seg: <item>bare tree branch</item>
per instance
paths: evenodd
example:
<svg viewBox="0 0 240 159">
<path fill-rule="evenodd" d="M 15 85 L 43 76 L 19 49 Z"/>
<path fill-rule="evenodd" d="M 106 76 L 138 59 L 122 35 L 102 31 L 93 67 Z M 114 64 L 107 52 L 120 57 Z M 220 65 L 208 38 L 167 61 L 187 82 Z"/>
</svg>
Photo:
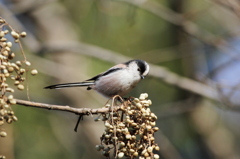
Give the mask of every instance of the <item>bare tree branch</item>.
<svg viewBox="0 0 240 159">
<path fill-rule="evenodd" d="M 134 5 L 151 13 L 173 24 L 182 28 L 185 32 L 194 37 L 210 45 L 212 45 L 216 47 L 219 47 L 219 44 L 221 44 L 226 41 L 225 40 L 219 37 L 217 37 L 211 33 L 206 30 L 204 30 L 201 28 L 200 28 L 193 22 L 184 17 L 183 15 L 176 12 L 158 3 L 153 1 L 143 0 L 120 0 L 120 1 L 128 3 Z M 221 43 L 218 42 L 222 41 L 221 42 Z"/>
<path fill-rule="evenodd" d="M 77 114 L 86 115 L 94 114 L 105 113 L 118 110 L 121 109 L 121 106 L 113 106 L 115 107 L 93 109 L 89 108 L 75 108 L 68 106 L 56 105 L 41 103 L 28 101 L 24 100 L 16 99 L 16 103 L 20 105 L 24 105 L 25 106 L 39 108 L 51 110 L 56 110 L 68 112 Z"/>
<path fill-rule="evenodd" d="M 238 51 L 230 45 L 228 43 L 225 39 L 220 36 L 217 36 L 208 31 L 201 28 L 196 24 L 193 22 L 189 20 L 183 15 L 176 12 L 158 3 L 153 1 L 143 0 L 122 0 L 120 1 L 125 2 L 131 4 L 147 11 L 175 25 L 180 27 L 184 32 L 206 44 L 212 46 L 226 54 L 227 54 L 233 58 L 240 60 L 240 57 L 237 57 L 228 50 L 229 49 L 233 50 L 234 51 Z"/>
<path fill-rule="evenodd" d="M 231 11 L 237 16 L 240 18 L 240 10 L 239 3 L 238 1 L 226 0 L 210 0 L 213 2 L 219 5 L 220 5 L 225 8 Z"/>
</svg>

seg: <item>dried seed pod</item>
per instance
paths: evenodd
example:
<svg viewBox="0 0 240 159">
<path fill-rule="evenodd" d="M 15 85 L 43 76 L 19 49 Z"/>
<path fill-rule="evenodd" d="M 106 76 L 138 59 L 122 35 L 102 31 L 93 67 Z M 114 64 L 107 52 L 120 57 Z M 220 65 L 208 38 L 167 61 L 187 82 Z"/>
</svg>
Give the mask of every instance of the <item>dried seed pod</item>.
<svg viewBox="0 0 240 159">
<path fill-rule="evenodd" d="M 31 64 L 29 61 L 25 61 L 25 64 L 28 66 L 32 65 Z"/>
<path fill-rule="evenodd" d="M 142 100 L 146 100 L 144 99 L 148 98 L 148 94 L 147 93 L 144 93 L 140 94 L 140 95 L 139 99 Z"/>
<path fill-rule="evenodd" d="M 146 128 L 149 132 L 150 131 L 152 127 L 149 125 L 147 125 Z"/>
<path fill-rule="evenodd" d="M 16 87 L 20 90 L 24 90 L 24 86 L 21 84 L 20 84 Z"/>
<path fill-rule="evenodd" d="M 154 154 L 153 158 L 154 156 L 154 159 L 159 159 L 159 155 L 158 154 Z"/>
<path fill-rule="evenodd" d="M 157 116 L 153 113 L 150 114 L 150 115 L 153 119 L 157 119 Z"/>
<path fill-rule="evenodd" d="M 146 157 L 149 157 L 150 156 L 148 152 L 144 153 L 145 158 Z"/>
<path fill-rule="evenodd" d="M 150 154 L 153 150 L 153 148 L 152 147 L 148 147 L 147 150 Z"/>
<path fill-rule="evenodd" d="M 128 131 L 129 133 L 128 128 L 123 128 L 122 131 L 124 133 L 128 133 Z"/>
<path fill-rule="evenodd" d="M 125 138 L 127 139 L 131 139 L 132 136 L 130 134 L 126 134 Z"/>
<path fill-rule="evenodd" d="M 149 105 L 152 105 L 152 101 L 149 99 L 148 101 Z"/>
<path fill-rule="evenodd" d="M 9 100 L 13 99 L 13 95 L 9 95 L 8 97 L 8 101 Z"/>
<path fill-rule="evenodd" d="M 138 103 L 141 101 L 137 98 L 134 98 L 133 102 Z"/>
<path fill-rule="evenodd" d="M 8 72 L 12 73 L 14 70 L 15 69 L 11 66 L 9 67 L 8 68 Z"/>
<path fill-rule="evenodd" d="M 6 83 L 2 83 L 2 87 L 8 88 L 6 87 L 8 87 L 8 84 Z M 4 74 L 4 76 L 5 76 L 5 75 Z"/>
<path fill-rule="evenodd" d="M 38 71 L 35 69 L 31 71 L 31 74 L 34 76 L 38 74 Z"/>
<path fill-rule="evenodd" d="M 3 131 L 0 132 L 0 137 L 6 137 L 7 135 L 7 133 Z"/>
<path fill-rule="evenodd" d="M 133 154 L 134 157 L 137 157 L 138 156 L 138 152 L 135 151 Z"/>
<path fill-rule="evenodd" d="M 96 151 L 99 151 L 103 148 L 99 145 L 97 145 L 94 147 L 98 150 Z"/>
<path fill-rule="evenodd" d="M 121 158 L 125 155 L 123 154 L 125 153 L 121 152 L 119 153 L 118 154 L 118 158 Z"/>
<path fill-rule="evenodd" d="M 105 135 L 105 138 L 110 138 L 110 135 L 106 134 L 108 135 Z"/>
<path fill-rule="evenodd" d="M 9 48 L 12 47 L 12 42 L 7 42 L 7 45 Z"/>
<path fill-rule="evenodd" d="M 142 109 L 142 104 L 141 103 L 137 103 L 136 106 L 140 109 Z"/>
<path fill-rule="evenodd" d="M 113 120 L 118 120 L 118 117 L 113 117 Z"/>
<path fill-rule="evenodd" d="M 4 74 L 8 73 L 8 71 L 9 70 L 5 69 L 3 71 Z"/>
<path fill-rule="evenodd" d="M 136 140 L 136 136 L 134 135 L 131 136 L 132 140 Z"/>
<path fill-rule="evenodd" d="M 160 149 L 159 145 L 158 147 L 157 145 L 154 149 L 157 151 L 161 150 Z"/>
<path fill-rule="evenodd" d="M 124 126 L 126 125 L 121 122 L 121 123 L 117 125 L 120 127 L 126 127 Z"/>
<path fill-rule="evenodd" d="M 14 113 L 14 112 L 9 110 L 7 113 L 9 115 L 13 115 Z"/>
<path fill-rule="evenodd" d="M 12 117 L 13 121 L 17 121 L 18 120 L 16 116 L 14 116 Z"/>
<path fill-rule="evenodd" d="M 27 34 L 26 32 L 22 32 L 21 31 L 20 36 L 24 38 L 25 36 L 26 38 Z"/>
<path fill-rule="evenodd" d="M 130 154 L 131 153 L 134 153 L 135 152 L 134 149 L 129 149 Z"/>
<path fill-rule="evenodd" d="M 5 45 L 5 50 L 9 52 L 11 51 L 10 47 L 6 46 Z M 7 46 L 7 43 L 6 44 Z"/>
<path fill-rule="evenodd" d="M 8 51 L 6 50 L 2 52 L 2 55 L 7 56 L 9 55 Z"/>
<path fill-rule="evenodd" d="M 155 126 L 156 124 L 155 120 L 154 122 L 150 122 L 150 124 L 151 126 Z"/>
<path fill-rule="evenodd" d="M 15 80 L 14 85 L 19 85 L 20 81 L 16 81 Z"/>
<path fill-rule="evenodd" d="M 6 91 L 9 92 L 13 93 L 14 91 L 14 89 L 10 88 L 6 88 Z"/>
<path fill-rule="evenodd" d="M 0 31 L 0 38 L 4 37 L 5 35 L 4 31 Z"/>
<path fill-rule="evenodd" d="M 113 140 L 118 140 L 118 137 L 112 137 Z"/>
<path fill-rule="evenodd" d="M 3 38 L 0 39 L 1 42 L 6 42 L 7 40 L 7 39 L 3 37 Z"/>
<path fill-rule="evenodd" d="M 125 145 L 125 143 L 121 141 L 120 144 L 121 147 L 124 147 Z"/>
<path fill-rule="evenodd" d="M 0 115 L 3 116 L 5 115 L 5 110 L 3 109 L 0 110 Z"/>
<path fill-rule="evenodd" d="M 155 132 L 159 130 L 159 128 L 158 127 L 154 127 L 153 130 Z"/>
<path fill-rule="evenodd" d="M 144 155 L 147 151 L 145 148 L 141 153 L 141 155 Z"/>
<path fill-rule="evenodd" d="M 2 62 L 2 65 L 7 66 L 9 64 L 6 62 Z"/>
<path fill-rule="evenodd" d="M 4 30 L 5 35 L 9 33 L 9 30 Z"/>
<path fill-rule="evenodd" d="M 15 105 L 16 104 L 16 100 L 12 99 L 8 101 L 11 103 L 9 104 Z"/>
<path fill-rule="evenodd" d="M 4 19 L 0 19 L 0 23 L 5 23 L 5 20 Z"/>
<path fill-rule="evenodd" d="M 4 75 L 7 79 L 10 75 L 9 73 L 5 73 Z"/>
<path fill-rule="evenodd" d="M 15 57 L 15 53 L 11 53 L 9 56 L 10 59 L 13 59 Z"/>
<path fill-rule="evenodd" d="M 17 32 L 13 31 L 12 30 L 11 34 L 13 38 L 18 39 L 19 39 L 19 34 Z"/>
<path fill-rule="evenodd" d="M 107 122 L 105 122 L 105 127 L 110 127 L 110 124 Z"/>
<path fill-rule="evenodd" d="M 20 67 L 22 65 L 21 61 L 16 61 L 16 63 L 15 61 L 16 65 Z"/>
<path fill-rule="evenodd" d="M 24 80 L 25 82 L 25 77 L 21 77 L 19 80 L 23 82 Z"/>
<path fill-rule="evenodd" d="M 10 118 L 8 118 L 6 122 L 9 124 L 11 124 L 13 120 Z"/>
<path fill-rule="evenodd" d="M 25 69 L 22 68 L 19 70 L 21 74 L 25 73 Z"/>
</svg>

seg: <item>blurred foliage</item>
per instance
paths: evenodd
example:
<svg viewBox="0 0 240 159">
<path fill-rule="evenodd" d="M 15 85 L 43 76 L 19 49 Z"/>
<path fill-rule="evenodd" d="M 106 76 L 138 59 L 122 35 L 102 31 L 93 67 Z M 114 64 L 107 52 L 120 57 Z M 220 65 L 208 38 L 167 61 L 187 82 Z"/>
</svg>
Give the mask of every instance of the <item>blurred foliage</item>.
<svg viewBox="0 0 240 159">
<path fill-rule="evenodd" d="M 87 50 L 78 50 L 74 52 L 63 50 L 52 51 L 44 48 L 47 44 L 51 45 L 53 43 L 66 44 L 70 41 L 91 44 L 124 55 L 133 59 L 137 58 L 145 60 L 150 63 L 166 68 L 170 71 L 213 87 L 220 92 L 221 102 L 210 100 L 188 91 L 164 82 L 159 78 L 149 76 L 140 83 L 129 95 L 138 97 L 140 93 L 148 93 L 153 103 L 151 110 L 158 116 L 157 126 L 161 129 L 155 136 L 161 149 L 159 153 L 162 159 L 227 159 L 240 158 L 239 149 L 240 133 L 239 112 L 229 111 L 234 107 L 239 107 L 239 103 L 233 106 L 223 90 L 232 83 L 215 83 L 214 78 L 206 75 L 211 73 L 210 67 L 214 60 L 218 60 L 216 51 L 238 62 L 238 57 L 234 59 L 229 50 L 234 51 L 232 47 L 227 47 L 230 39 L 239 37 L 239 2 L 235 0 L 208 0 L 204 1 L 190 0 L 148 0 L 144 1 L 140 0 L 133 1 L 123 0 L 63 0 L 59 1 L 11 0 L 0 0 L 0 15 L 18 30 L 26 32 L 31 35 L 27 37 L 24 46 L 29 61 L 35 61 L 31 64 L 41 72 L 36 78 L 29 77 L 28 81 L 31 100 L 38 102 L 66 105 L 74 107 L 86 107 L 95 108 L 102 107 L 107 100 L 93 91 L 87 91 L 82 88 L 73 88 L 57 90 L 47 90 L 41 89 L 48 85 L 65 82 L 75 82 L 87 79 L 105 70 L 115 64 L 109 60 L 104 61 L 95 57 L 87 56 Z M 0 138 L 0 154 L 4 154 L 7 158 L 16 159 L 32 158 L 37 159 L 48 158 L 77 159 L 101 158 L 101 154 L 95 149 L 95 145 L 100 144 L 100 135 L 104 130 L 102 122 L 95 123 L 92 116 L 84 117 L 76 134 L 73 130 L 78 116 L 65 112 L 50 111 L 19 106 L 12 106 L 19 121 L 3 128 L 11 135 L 4 139 Z M 26 99 L 26 94 L 18 91 L 15 96 L 20 99 Z M 36 44 L 33 40 L 27 41 L 32 35 L 40 46 L 33 48 Z M 174 24 L 173 19 L 177 19 L 180 14 L 179 24 Z M 239 89 L 236 85 L 231 89 L 237 93 Z M 192 29 L 187 30 L 183 24 Z M 230 67 L 229 72 L 234 73 Z M 222 75 L 222 80 L 227 76 Z M 19 50 L 15 53 L 20 54 Z"/>
</svg>

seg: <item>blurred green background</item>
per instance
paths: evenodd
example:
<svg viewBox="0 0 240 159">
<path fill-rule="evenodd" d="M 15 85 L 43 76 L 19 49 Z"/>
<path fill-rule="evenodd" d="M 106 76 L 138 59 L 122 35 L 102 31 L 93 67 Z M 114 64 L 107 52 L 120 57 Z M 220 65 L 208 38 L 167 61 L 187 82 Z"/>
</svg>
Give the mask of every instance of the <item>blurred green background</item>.
<svg viewBox="0 0 240 159">
<path fill-rule="evenodd" d="M 28 82 L 31 101 L 53 104 L 66 105 L 79 108 L 100 108 L 108 101 L 100 95 L 93 91 L 87 91 L 83 88 L 74 88 L 55 90 L 44 90 L 43 87 L 59 83 L 83 81 L 109 68 L 123 59 L 141 59 L 147 61 L 154 69 L 150 70 L 150 74 L 128 95 L 137 97 L 142 93 L 148 93 L 153 103 L 151 109 L 158 117 L 157 125 L 160 130 L 155 135 L 156 141 L 162 149 L 158 152 L 162 159 L 235 159 L 240 158 L 240 144 L 239 83 L 239 50 L 240 2 L 236 0 L 207 0 L 203 1 L 193 0 L 58 0 L 0 0 L 0 16 L 7 20 L 14 29 L 27 32 L 28 36 L 22 40 L 23 46 L 28 59 L 39 72 L 36 77 L 29 76 Z M 95 116 L 84 117 L 80 124 L 77 133 L 73 130 L 78 118 L 75 114 L 50 110 L 39 109 L 15 105 L 17 106 L 12 106 L 19 120 L 13 124 L 1 126 L 9 135 L 5 138 L 0 138 L 0 155 L 4 155 L 10 159 L 82 159 L 103 158 L 100 152 L 95 149 L 95 145 L 100 144 L 100 136 L 103 132 L 103 122 L 94 122 Z M 17 91 L 14 96 L 19 99 L 27 99 L 26 92 Z M 208 91 L 207 87 L 218 93 L 216 99 L 203 91 Z M 181 81 L 186 78 L 191 79 L 196 83 L 187 82 L 185 87 Z M 17 45 L 15 51 L 19 59 L 23 58 Z M 178 80 L 166 80 L 174 72 Z M 165 75 L 158 69 L 166 69 Z M 197 84 L 203 84 L 201 88 L 195 86 Z"/>
</svg>

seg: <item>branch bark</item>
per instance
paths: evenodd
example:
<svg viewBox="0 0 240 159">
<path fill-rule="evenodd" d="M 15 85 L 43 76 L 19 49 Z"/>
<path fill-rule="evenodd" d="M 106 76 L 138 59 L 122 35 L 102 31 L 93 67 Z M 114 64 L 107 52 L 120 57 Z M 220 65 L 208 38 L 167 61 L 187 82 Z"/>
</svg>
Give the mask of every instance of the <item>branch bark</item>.
<svg viewBox="0 0 240 159">
<path fill-rule="evenodd" d="M 111 107 L 107 108 L 100 108 L 96 109 L 86 108 L 74 108 L 69 106 L 57 105 L 48 104 L 35 102 L 29 101 L 24 100 L 16 99 L 16 103 L 20 105 L 24 105 L 25 106 L 39 108 L 51 110 L 56 110 L 68 112 L 73 113 L 79 115 L 79 114 L 84 115 L 90 115 L 94 114 L 105 113 L 113 111 L 116 111 L 120 109 L 122 105 L 118 106 Z"/>
</svg>

